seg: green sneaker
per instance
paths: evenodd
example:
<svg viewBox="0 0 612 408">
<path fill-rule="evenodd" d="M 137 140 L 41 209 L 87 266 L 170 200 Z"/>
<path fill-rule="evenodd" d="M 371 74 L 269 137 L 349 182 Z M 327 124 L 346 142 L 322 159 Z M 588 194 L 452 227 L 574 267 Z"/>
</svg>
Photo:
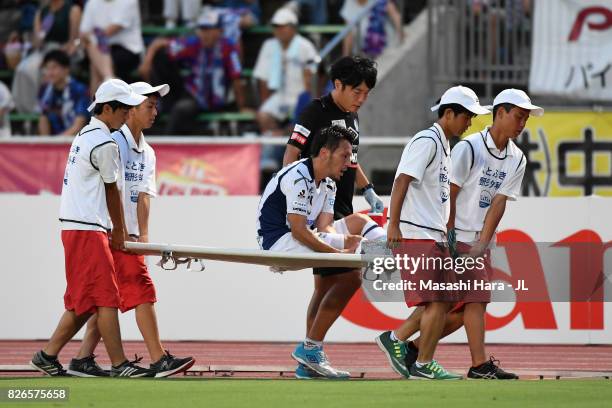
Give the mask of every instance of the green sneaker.
<svg viewBox="0 0 612 408">
<path fill-rule="evenodd" d="M 381 350 L 386 356 L 393 370 L 403 377 L 407 378 L 411 377 L 409 371 L 405 364 L 406 350 L 406 346 L 404 342 L 400 341 L 393 341 L 391 338 L 391 331 L 386 331 L 375 338 L 376 342 Z"/>
<path fill-rule="evenodd" d="M 435 360 L 419 368 L 417 367 L 416 363 L 411 366 L 409 372 L 411 379 L 430 380 L 459 380 L 464 378 L 460 375 L 454 374 L 447 371 Z"/>
</svg>

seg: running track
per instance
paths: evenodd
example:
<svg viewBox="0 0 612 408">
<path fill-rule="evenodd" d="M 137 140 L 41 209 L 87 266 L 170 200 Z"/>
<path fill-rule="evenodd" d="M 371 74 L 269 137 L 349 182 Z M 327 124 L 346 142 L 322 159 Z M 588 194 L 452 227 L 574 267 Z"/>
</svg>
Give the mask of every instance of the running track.
<svg viewBox="0 0 612 408">
<path fill-rule="evenodd" d="M 534 375 L 540 373 L 594 371 L 612 373 L 612 346 L 559 345 L 487 345 L 487 351 L 501 362 L 502 367 L 512 371 Z M 222 365 L 227 366 L 265 366 L 269 367 L 296 366 L 290 355 L 295 345 L 291 343 L 215 342 L 172 342 L 163 342 L 172 354 L 179 356 L 190 355 L 196 357 L 196 366 Z M 389 368 L 385 357 L 374 343 L 327 343 L 325 349 L 334 366 L 348 369 L 357 367 L 375 373 L 377 378 L 392 378 L 397 377 Z M 13 365 L 27 365 L 33 353 L 41 348 L 45 341 L 0 341 L 0 366 Z M 460 373 L 465 373 L 470 365 L 469 351 L 466 344 L 441 344 L 436 351 L 436 358 L 444 367 Z M 150 362 L 143 342 L 125 341 L 124 346 L 127 355 L 130 359 L 136 354 L 144 357 L 141 363 L 146 365 Z M 80 342 L 70 342 L 60 356 L 60 361 L 66 366 L 72 356 L 76 355 Z M 109 361 L 102 345 L 96 351 L 99 362 L 103 365 L 108 365 Z M 15 376 L 16 373 L 4 373 L 0 372 L 0 376 L 5 375 Z"/>
</svg>

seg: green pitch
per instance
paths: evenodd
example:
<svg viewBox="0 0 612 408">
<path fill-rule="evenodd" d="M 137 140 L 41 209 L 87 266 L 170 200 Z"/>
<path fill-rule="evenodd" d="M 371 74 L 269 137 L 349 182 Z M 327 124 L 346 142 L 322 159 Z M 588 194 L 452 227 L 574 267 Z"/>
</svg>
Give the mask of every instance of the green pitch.
<svg viewBox="0 0 612 408">
<path fill-rule="evenodd" d="M 612 380 L 563 380 L 498 382 L 492 381 L 459 381 L 435 382 L 398 380 L 394 381 L 320 381 L 213 379 L 130 379 L 0 378 L 0 389 L 6 396 L 6 389 L 12 387 L 35 389 L 42 387 L 69 387 L 69 401 L 49 403 L 0 402 L 1 407 L 114 407 L 186 407 L 195 406 L 218 407 L 283 407 L 306 406 L 314 408 L 331 407 L 428 407 L 439 406 L 456 408 L 533 406 L 538 407 L 609 407 L 612 400 Z"/>
</svg>

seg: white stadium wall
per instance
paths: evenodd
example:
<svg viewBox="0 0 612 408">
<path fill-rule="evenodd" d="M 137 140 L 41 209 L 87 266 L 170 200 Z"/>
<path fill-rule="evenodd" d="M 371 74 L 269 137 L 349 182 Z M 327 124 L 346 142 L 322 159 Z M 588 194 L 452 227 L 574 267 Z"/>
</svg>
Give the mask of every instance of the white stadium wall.
<svg viewBox="0 0 612 408">
<path fill-rule="evenodd" d="M 313 284 L 309 270 L 287 272 L 282 275 L 271 273 L 265 267 L 207 261 L 204 272 L 190 272 L 182 268 L 175 271 L 163 271 L 156 264 L 157 258 L 149 256 L 148 261 L 158 294 L 157 307 L 162 338 L 170 340 L 221 340 L 292 341 L 303 338 L 305 312 Z M 0 246 L 2 255 L 0 281 L 0 339 L 45 339 L 51 334 L 63 309 L 63 293 L 65 286 L 62 249 L 58 219 L 59 196 L 3 194 L 0 199 L 2 235 Z M 151 242 L 239 248 L 256 248 L 255 233 L 255 219 L 258 197 L 165 197 L 152 200 Z M 509 204 L 500 230 L 517 229 L 539 242 L 557 242 L 581 230 L 589 229 L 597 232 L 604 242 L 612 241 L 612 224 L 609 217 L 612 199 L 589 197 L 585 198 L 524 198 Z M 524 315 L 511 316 L 498 329 L 487 331 L 487 341 L 494 343 L 612 344 L 612 303 L 605 303 L 600 328 L 588 330 L 577 328 L 570 316 L 570 303 L 553 303 L 550 315 L 555 328 L 543 328 L 537 325 L 543 313 L 531 312 L 529 328 L 525 328 Z M 329 341 L 370 342 L 384 324 L 406 317 L 409 311 L 402 303 L 375 303 L 371 309 L 355 309 L 350 321 L 343 317 L 333 326 L 328 336 Z M 131 312 L 121 317 L 123 339 L 139 339 L 140 335 Z M 514 306 L 511 302 L 490 305 L 490 313 L 495 316 L 509 315 Z M 450 342 L 465 342 L 465 334 L 461 331 L 444 340 Z M 357 210 L 368 208 L 364 200 L 358 197 L 354 202 Z M 609 276 L 612 272 L 609 267 L 605 271 Z"/>
</svg>

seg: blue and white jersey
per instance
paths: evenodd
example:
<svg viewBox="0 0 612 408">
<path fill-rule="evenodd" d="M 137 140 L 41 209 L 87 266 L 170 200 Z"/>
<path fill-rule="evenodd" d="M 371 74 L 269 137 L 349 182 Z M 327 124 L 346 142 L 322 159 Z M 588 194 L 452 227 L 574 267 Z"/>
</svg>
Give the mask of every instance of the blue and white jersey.
<svg viewBox="0 0 612 408">
<path fill-rule="evenodd" d="M 509 200 L 516 200 L 519 195 L 522 181 L 526 167 L 526 159 L 523 153 L 512 140 L 509 140 L 505 148 L 500 151 L 495 144 L 487 126 L 483 131 L 467 136 L 454 147 L 451 157 L 452 161 L 452 170 L 451 183 L 461 187 L 456 203 L 455 227 L 457 234 L 457 239 L 462 242 L 473 242 L 476 238 L 476 234 L 482 230 L 485 218 L 493 198 L 497 195 L 504 195 Z"/>
<path fill-rule="evenodd" d="M 287 218 L 287 214 L 298 214 L 307 218 L 307 224 L 311 229 L 315 228 L 317 218 L 323 212 L 333 214 L 336 191 L 336 184 L 329 178 L 325 178 L 316 186 L 314 175 L 312 158 L 308 158 L 293 163 L 280 170 L 268 183 L 260 200 L 257 219 L 257 229 L 258 241 L 262 249 L 269 250 L 275 242 L 291 230 Z"/>
</svg>

